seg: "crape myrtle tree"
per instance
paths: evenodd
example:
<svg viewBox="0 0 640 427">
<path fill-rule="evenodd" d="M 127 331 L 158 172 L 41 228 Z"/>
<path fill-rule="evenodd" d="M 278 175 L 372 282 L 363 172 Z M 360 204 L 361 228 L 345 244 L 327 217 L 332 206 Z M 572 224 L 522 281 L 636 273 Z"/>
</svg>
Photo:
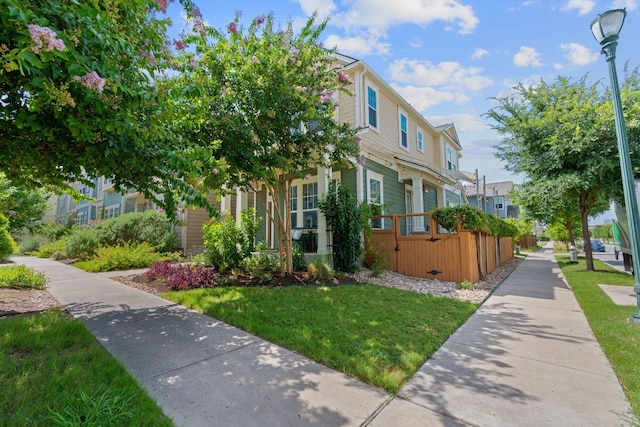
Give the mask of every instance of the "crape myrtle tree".
<svg viewBox="0 0 640 427">
<path fill-rule="evenodd" d="M 497 99 L 498 105 L 486 114 L 495 122 L 491 127 L 506 137 L 496 147 L 496 157 L 505 161 L 507 170 L 526 175 L 534 187 L 543 185 L 547 190 L 547 197 L 555 197 L 560 211 L 550 207 L 548 200 L 538 200 L 544 207 L 549 223 L 555 222 L 563 211 L 568 214 L 575 209 L 579 210 L 583 239 L 589 243 L 588 218 L 607 209 L 606 201 L 621 185 L 621 181 L 612 108 L 598 90 L 598 84 L 587 84 L 585 76 L 577 80 L 559 76 L 552 84 L 541 81 L 532 86 L 519 85 L 514 88 L 515 94 L 509 97 Z M 594 269 L 590 244 L 585 244 L 588 271 Z M 541 193 L 533 192 L 531 196 L 532 202 L 535 196 Z M 564 216 L 562 220 L 570 220 L 571 216 Z"/>
<path fill-rule="evenodd" d="M 196 26 L 182 41 L 181 74 L 162 82 L 174 96 L 175 127 L 192 145 L 186 160 L 194 177 L 202 187 L 220 193 L 227 189 L 259 190 L 260 185 L 273 200 L 274 211 L 273 218 L 266 218 L 276 224 L 280 241 L 282 273 L 293 271 L 292 256 L 290 191 L 293 179 L 308 177 L 317 168 L 357 158 L 358 148 L 355 133 L 349 125 L 336 120 L 336 95 L 350 84 L 349 78 L 337 64 L 331 51 L 323 48 L 318 41 L 327 21 L 318 22 L 313 15 L 297 33 L 291 22 L 283 29 L 276 26 L 272 15 L 260 16 L 252 20 L 248 28 L 243 28 L 238 14 L 224 29 Z"/>
<path fill-rule="evenodd" d="M 169 214 L 174 212 L 174 195 L 182 189 L 187 199 L 202 202 L 204 198 L 184 184 L 173 161 L 182 146 L 167 121 L 164 97 L 154 83 L 154 78 L 172 66 L 171 47 L 166 35 L 169 20 L 159 18 L 166 9 L 168 0 L 116 0 L 107 2 L 86 0 L 35 1 L 31 0 L 0 0 L 0 169 L 13 184 L 64 191 L 70 182 L 78 180 L 90 184 L 86 177 L 105 175 L 112 178 L 116 189 L 136 188 L 163 205 Z M 189 0 L 180 0 L 188 15 L 197 18 L 200 12 Z"/>
</svg>

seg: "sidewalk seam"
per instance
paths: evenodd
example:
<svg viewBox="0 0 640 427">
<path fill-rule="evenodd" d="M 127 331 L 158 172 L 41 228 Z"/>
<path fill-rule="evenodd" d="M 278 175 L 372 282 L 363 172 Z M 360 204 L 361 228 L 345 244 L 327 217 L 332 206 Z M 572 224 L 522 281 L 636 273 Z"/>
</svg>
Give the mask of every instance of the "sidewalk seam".
<svg viewBox="0 0 640 427">
<path fill-rule="evenodd" d="M 254 340 L 242 345 L 228 351 L 208 357 L 197 360 L 185 365 L 168 370 L 151 376 L 143 379 L 144 381 L 155 378 L 174 372 L 196 365 L 205 361 L 211 360 L 219 357 L 227 355 L 236 351 L 244 349 L 254 344 L 258 343 L 259 340 Z"/>
</svg>

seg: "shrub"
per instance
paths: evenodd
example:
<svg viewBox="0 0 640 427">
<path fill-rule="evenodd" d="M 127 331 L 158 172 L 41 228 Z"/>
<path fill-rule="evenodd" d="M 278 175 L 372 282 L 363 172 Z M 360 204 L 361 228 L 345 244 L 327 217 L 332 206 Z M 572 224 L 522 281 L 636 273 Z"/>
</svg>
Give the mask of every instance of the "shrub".
<svg viewBox="0 0 640 427">
<path fill-rule="evenodd" d="M 7 219 L 4 215 L 0 214 L 0 259 L 7 258 L 18 250 L 18 248 L 14 240 L 11 236 L 8 230 L 9 226 L 9 223 Z"/>
<path fill-rule="evenodd" d="M 77 227 L 71 221 L 66 224 L 60 224 L 46 223 L 37 225 L 33 227 L 34 234 L 38 234 L 43 235 L 49 238 L 49 240 L 58 240 L 72 233 Z"/>
<path fill-rule="evenodd" d="M 307 270 L 311 277 L 316 280 L 327 280 L 333 278 L 333 274 L 330 267 L 326 262 L 320 261 L 316 261 L 311 263 L 310 263 Z"/>
<path fill-rule="evenodd" d="M 357 270 L 359 260 L 363 253 L 363 247 L 361 235 L 364 230 L 366 222 L 363 210 L 364 206 L 359 206 L 357 200 L 345 187 L 339 186 L 332 182 L 326 198 L 318 203 L 318 207 L 325 216 L 328 225 L 331 229 L 333 237 L 332 251 L 334 268 L 341 271 L 350 272 Z"/>
<path fill-rule="evenodd" d="M 222 219 L 213 219 L 204 224 L 203 229 L 203 238 L 206 251 L 207 263 L 215 267 L 221 272 L 231 269 L 239 267 L 242 260 L 248 257 L 254 248 L 254 243 L 258 219 L 255 218 L 255 209 L 252 208 L 242 214 L 241 219 L 241 226 L 238 226 L 233 218 L 229 213 Z"/>
<path fill-rule="evenodd" d="M 30 253 L 30 255 L 36 256 L 40 258 L 49 258 L 56 254 L 65 254 L 66 250 L 66 244 L 65 240 L 57 240 L 46 243 L 40 247 L 37 251 Z"/>
<path fill-rule="evenodd" d="M 23 265 L 11 265 L 9 266 L 0 267 L 0 287 L 16 288 L 23 289 L 36 289 L 41 290 L 45 288 L 47 281 L 46 277 L 43 273 L 37 272 Z"/>
<path fill-rule="evenodd" d="M 307 271 L 307 262 L 301 247 L 295 243 L 293 246 L 292 258 L 293 268 L 296 271 Z"/>
<path fill-rule="evenodd" d="M 475 283 L 471 282 L 467 280 L 465 280 L 457 285 L 461 289 L 472 289 L 475 287 Z"/>
<path fill-rule="evenodd" d="M 65 239 L 66 245 L 66 254 L 68 258 L 88 259 L 94 256 L 95 252 L 99 246 L 98 235 L 96 231 L 92 229 L 79 229 Z"/>
<path fill-rule="evenodd" d="M 116 270 L 123 270 L 149 267 L 152 263 L 162 260 L 163 256 L 154 250 L 153 246 L 147 242 L 137 244 L 126 244 L 119 246 L 111 246 L 101 247 L 97 250 L 93 259 L 86 261 L 80 261 L 74 264 L 77 267 L 90 272 L 100 272 Z"/>
<path fill-rule="evenodd" d="M 163 279 L 172 290 L 183 290 L 206 287 L 211 287 L 216 286 L 217 272 L 213 269 L 200 265 L 178 264 L 164 261 L 154 263 L 149 269 L 147 273 L 147 279 L 152 280 Z"/>
<path fill-rule="evenodd" d="M 101 246 L 121 246 L 127 243 L 138 243 L 147 242 L 158 252 L 166 252 L 172 250 L 175 244 L 176 236 L 171 230 L 171 225 L 166 215 L 151 210 L 140 213 L 128 213 L 108 220 L 98 224 L 95 228 L 98 234 L 98 239 Z"/>
<path fill-rule="evenodd" d="M 25 240 L 21 242 L 19 248 L 19 252 L 23 254 L 30 254 L 34 252 L 38 251 L 41 246 L 51 241 L 50 238 L 42 234 L 32 234 Z"/>
</svg>

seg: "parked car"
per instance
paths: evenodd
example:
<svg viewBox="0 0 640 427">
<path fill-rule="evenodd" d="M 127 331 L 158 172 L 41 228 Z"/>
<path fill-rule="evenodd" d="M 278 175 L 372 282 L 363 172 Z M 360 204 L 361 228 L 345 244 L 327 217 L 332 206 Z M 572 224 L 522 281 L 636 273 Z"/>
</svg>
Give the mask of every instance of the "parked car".
<svg viewBox="0 0 640 427">
<path fill-rule="evenodd" d="M 592 251 L 605 252 L 605 246 L 601 241 L 597 240 L 591 240 L 591 247 Z"/>
</svg>

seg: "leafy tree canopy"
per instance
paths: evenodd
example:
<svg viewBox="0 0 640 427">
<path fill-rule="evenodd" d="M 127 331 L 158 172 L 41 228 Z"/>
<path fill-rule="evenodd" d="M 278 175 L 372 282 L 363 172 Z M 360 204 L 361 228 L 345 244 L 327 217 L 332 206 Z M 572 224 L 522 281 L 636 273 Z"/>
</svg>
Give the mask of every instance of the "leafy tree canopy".
<svg viewBox="0 0 640 427">
<path fill-rule="evenodd" d="M 33 188 L 48 187 L 63 191 L 70 182 L 103 175 L 112 178 L 117 189 L 136 188 L 158 201 L 154 194 L 164 194 L 168 212 L 172 212 L 174 195 L 177 190 L 187 190 L 172 170 L 174 165 L 171 160 L 180 147 L 166 120 L 166 102 L 154 83 L 154 78 L 171 66 L 172 58 L 166 35 L 168 20 L 158 18 L 158 14 L 166 10 L 168 0 L 119 0 L 100 2 L 90 0 L 54 1 L 2 0 L 0 11 L 0 169 L 12 183 Z M 200 13 L 188 0 L 180 0 L 191 17 Z M 192 198 L 198 198 L 198 193 L 190 192 Z"/>
<path fill-rule="evenodd" d="M 506 162 L 506 169 L 526 174 L 530 181 L 531 199 L 541 203 L 539 207 L 530 206 L 531 210 L 551 224 L 564 215 L 565 221 L 570 213 L 579 211 L 584 240 L 588 242 L 588 218 L 607 209 L 607 200 L 619 191 L 621 180 L 612 107 L 606 97 L 598 89 L 598 84 L 587 84 L 587 75 L 577 80 L 561 77 L 549 84 L 542 80 L 533 86 L 518 85 L 513 96 L 497 100 L 499 105 L 486 113 L 495 123 L 492 127 L 506 138 L 496 146 L 496 156 Z M 590 247 L 587 247 L 587 269 L 593 269 Z M 631 81 L 627 81 L 627 91 L 635 84 Z"/>
</svg>

